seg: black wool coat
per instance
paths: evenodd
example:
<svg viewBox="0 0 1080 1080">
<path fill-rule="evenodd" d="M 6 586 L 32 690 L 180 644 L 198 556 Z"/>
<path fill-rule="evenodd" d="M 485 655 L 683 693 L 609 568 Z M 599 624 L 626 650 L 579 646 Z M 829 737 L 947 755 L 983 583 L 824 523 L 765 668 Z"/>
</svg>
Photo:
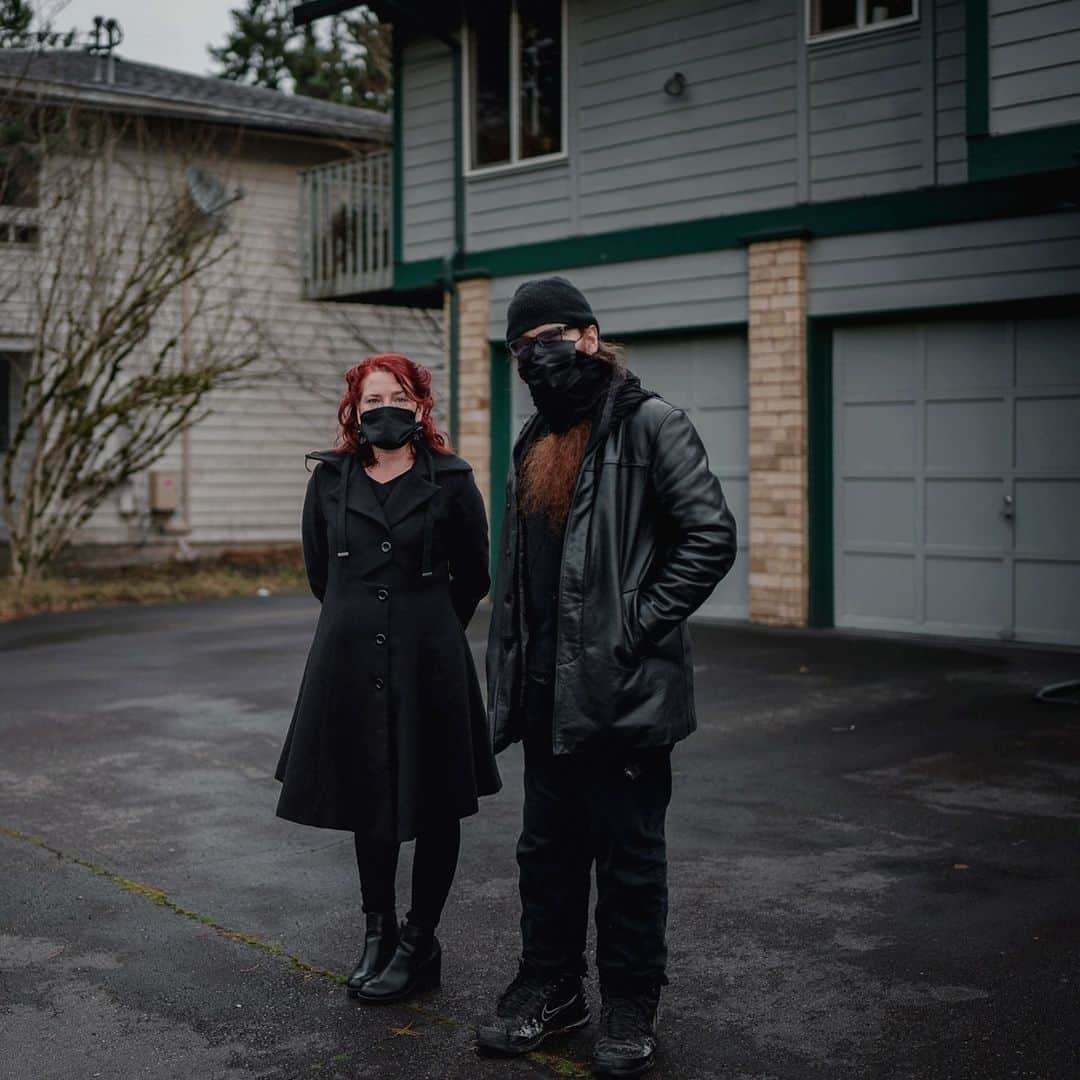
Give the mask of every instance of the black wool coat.
<svg viewBox="0 0 1080 1080">
<path fill-rule="evenodd" d="M 551 744 L 556 755 L 600 747 L 633 750 L 672 745 L 696 728 L 690 636 L 686 621 L 729 570 L 736 556 L 736 526 L 699 435 L 684 412 L 654 395 L 612 425 L 608 402 L 585 451 L 566 525 L 559 579 Z M 524 736 L 523 680 L 529 629 L 525 598 L 517 474 L 526 449 L 544 428 L 536 414 L 516 441 L 507 483 L 505 519 L 487 652 L 488 708 L 496 752 Z"/>
<path fill-rule="evenodd" d="M 310 586 L 322 607 L 291 723 L 275 775 L 282 783 L 277 815 L 303 824 L 353 831 L 380 842 L 414 839 L 426 822 L 476 813 L 478 796 L 496 793 L 500 784 L 477 675 L 464 630 L 489 586 L 487 522 L 483 502 L 469 465 L 457 456 L 429 453 L 421 447 L 412 469 L 397 482 L 383 507 L 360 463 L 332 450 L 308 455 L 318 462 L 309 480 L 303 511 L 303 549 Z M 425 531 L 430 536 L 430 576 L 424 577 Z M 343 474 L 347 482 L 344 511 L 339 508 Z"/>
</svg>

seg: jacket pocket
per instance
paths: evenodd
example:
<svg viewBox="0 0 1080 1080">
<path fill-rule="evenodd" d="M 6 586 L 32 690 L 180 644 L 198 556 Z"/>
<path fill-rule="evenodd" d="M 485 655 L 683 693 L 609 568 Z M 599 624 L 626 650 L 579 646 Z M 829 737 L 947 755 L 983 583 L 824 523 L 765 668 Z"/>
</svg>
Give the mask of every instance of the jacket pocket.
<svg viewBox="0 0 1080 1080">
<path fill-rule="evenodd" d="M 624 591 L 620 597 L 620 604 L 622 627 L 621 641 L 615 650 L 615 659 L 624 666 L 637 666 L 641 658 L 642 636 L 637 611 L 638 588 Z"/>
</svg>

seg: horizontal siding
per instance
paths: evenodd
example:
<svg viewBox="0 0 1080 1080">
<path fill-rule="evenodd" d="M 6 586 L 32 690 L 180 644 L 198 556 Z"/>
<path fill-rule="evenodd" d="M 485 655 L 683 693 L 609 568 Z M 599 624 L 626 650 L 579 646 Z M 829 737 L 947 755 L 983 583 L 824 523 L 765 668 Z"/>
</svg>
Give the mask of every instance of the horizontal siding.
<svg viewBox="0 0 1080 1080">
<path fill-rule="evenodd" d="M 939 0 L 935 9 L 935 69 L 936 115 L 935 139 L 936 155 L 936 176 L 938 184 L 958 184 L 967 181 L 966 101 L 965 66 L 965 13 L 963 0 Z"/>
<path fill-rule="evenodd" d="M 652 330 L 681 329 L 745 322 L 747 317 L 747 262 L 745 249 L 652 259 L 637 262 L 579 268 L 564 272 L 588 297 L 604 337 L 618 339 L 618 335 Z M 504 340 L 506 309 L 515 289 L 526 277 L 518 276 L 495 279 L 492 286 L 489 333 L 492 341 Z"/>
<path fill-rule="evenodd" d="M 809 55 L 809 160 L 811 201 L 821 201 L 881 194 L 918 187 L 923 174 L 926 155 L 923 134 L 933 117 L 928 117 L 923 89 L 924 66 L 921 27 L 916 26 L 812 46 Z"/>
<path fill-rule="evenodd" d="M 402 196 L 403 256 L 406 261 L 443 257 L 449 253 L 453 243 L 454 150 L 453 129 L 452 61 L 448 48 L 436 42 L 425 40 L 405 45 L 403 60 L 403 143 L 401 147 L 403 186 Z"/>
<path fill-rule="evenodd" d="M 934 307 L 1080 294 L 1080 212 L 816 240 L 810 243 L 808 269 L 809 311 L 811 315 L 834 315 Z"/>
<path fill-rule="evenodd" d="M 251 156 L 205 165 L 232 189 L 242 185 L 245 196 L 234 205 L 230 233 L 237 250 L 206 279 L 214 295 L 239 324 L 248 319 L 257 330 L 256 344 L 260 356 L 245 386 L 215 392 L 209 400 L 211 411 L 191 432 L 192 500 L 190 543 L 293 542 L 299 539 L 299 512 L 306 480 L 304 453 L 332 445 L 343 371 L 373 351 L 401 351 L 433 368 L 437 400 L 445 402 L 447 385 L 441 313 L 353 304 L 320 304 L 301 301 L 298 250 L 298 169 L 327 160 L 327 149 L 280 143 L 252 148 Z M 79 543 L 137 543 L 147 521 L 148 479 L 141 475 L 132 486 L 141 517 L 130 524 L 118 515 L 117 498 L 108 499 L 79 535 Z M 161 345 L 178 325 L 177 302 L 162 312 L 145 351 Z M 192 349 L 220 336 L 220 322 L 198 326 L 191 335 Z M 180 468 L 180 442 L 176 440 L 156 469 Z"/>
<path fill-rule="evenodd" d="M 569 166 L 564 162 L 555 165 L 540 167 L 522 173 L 512 172 L 470 178 L 466 193 L 468 244 L 473 249 L 482 250 L 506 245 L 521 237 L 521 229 L 527 229 L 530 243 L 563 237 L 570 233 Z"/>
<path fill-rule="evenodd" d="M 796 12 L 789 0 L 748 0 L 720 5 L 663 0 L 647 5 L 591 4 L 583 9 L 577 27 L 581 86 L 571 115 L 581 142 L 578 157 L 580 231 L 587 233 L 780 206 L 794 200 L 796 183 L 795 76 Z M 664 93 L 663 83 L 676 69 L 686 75 L 687 91 L 675 99 Z"/>
<path fill-rule="evenodd" d="M 1080 0 L 1054 0 L 1048 3 L 1033 4 L 1027 0 L 990 0 L 990 120 L 992 133 L 1002 134 L 1061 124 L 1080 122 Z"/>
</svg>

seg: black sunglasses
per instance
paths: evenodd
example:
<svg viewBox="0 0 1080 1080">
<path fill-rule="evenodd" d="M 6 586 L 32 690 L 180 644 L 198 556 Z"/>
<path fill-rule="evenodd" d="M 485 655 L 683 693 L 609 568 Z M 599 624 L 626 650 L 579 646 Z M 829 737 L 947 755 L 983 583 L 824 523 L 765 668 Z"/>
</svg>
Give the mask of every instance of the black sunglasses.
<svg viewBox="0 0 1080 1080">
<path fill-rule="evenodd" d="M 524 360 L 530 357 L 536 344 L 549 346 L 561 340 L 566 330 L 574 328 L 564 325 L 543 331 L 532 338 L 523 336 L 507 343 L 507 347 L 512 357 L 516 360 Z"/>
</svg>

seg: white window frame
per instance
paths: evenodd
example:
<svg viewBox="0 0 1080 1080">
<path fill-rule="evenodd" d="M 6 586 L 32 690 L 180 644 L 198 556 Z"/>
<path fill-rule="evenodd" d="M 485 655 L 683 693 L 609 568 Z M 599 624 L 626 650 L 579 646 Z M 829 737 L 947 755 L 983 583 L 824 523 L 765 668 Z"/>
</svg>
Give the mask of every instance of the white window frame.
<svg viewBox="0 0 1080 1080">
<path fill-rule="evenodd" d="M 813 0 L 805 0 L 805 34 L 807 43 L 814 44 L 857 36 L 916 23 L 919 19 L 919 0 L 912 0 L 912 14 L 876 23 L 868 23 L 868 11 L 875 0 L 856 0 L 856 11 L 857 27 L 817 34 L 812 33 Z"/>
<path fill-rule="evenodd" d="M 519 61 L 520 31 L 517 2 L 513 0 L 511 7 L 509 52 L 510 66 L 510 140 L 511 160 L 505 163 L 472 167 L 471 121 L 472 101 L 470 80 L 471 70 L 471 37 L 467 22 L 463 22 L 461 31 L 462 51 L 462 113 L 464 152 L 464 176 L 469 177 L 487 176 L 504 172 L 521 171 L 568 160 L 568 10 L 568 0 L 561 1 L 561 129 L 562 149 L 556 153 L 526 158 L 519 158 L 520 129 L 520 76 Z"/>
</svg>

